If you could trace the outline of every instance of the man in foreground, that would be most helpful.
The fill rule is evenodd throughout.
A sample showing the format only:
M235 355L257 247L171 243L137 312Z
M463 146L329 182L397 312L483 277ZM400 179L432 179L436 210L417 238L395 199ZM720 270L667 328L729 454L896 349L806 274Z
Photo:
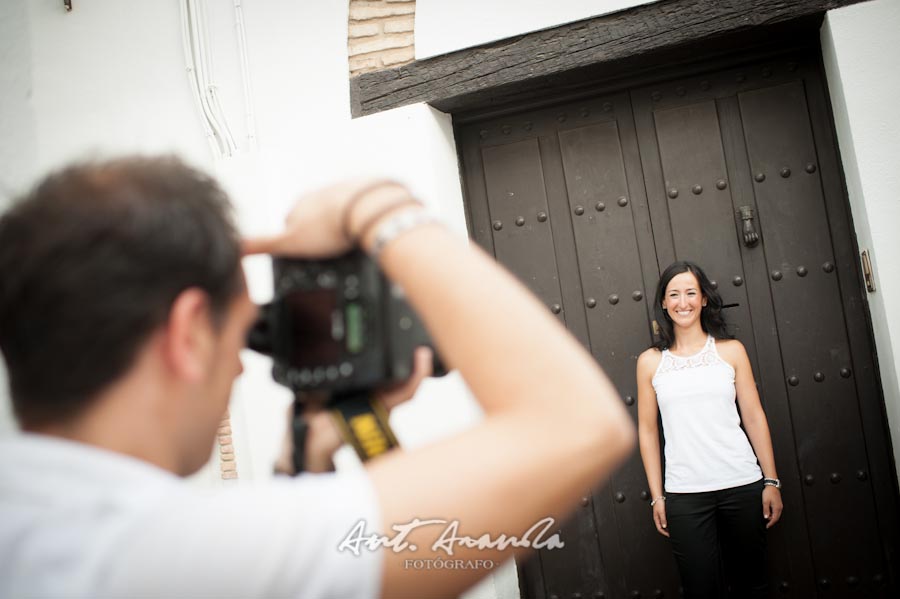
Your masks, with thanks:
M357 245L376 256L388 277L403 287L411 304L419 312L448 367L459 369L486 414L483 422L469 431L414 452L395 451L367 463L362 472L302 476L260 487L199 491L179 479L201 467L208 458L218 424L241 366L238 353L257 312L248 297L240 264L241 244L230 218L227 199L213 180L172 158L128 158L101 163L77 165L51 175L0 219L0 347L6 360L15 412L25 434L0 443L0 596L301 596L305 597L454 596L491 571L477 568L414 569L408 561L435 556L431 549L444 527L412 527L402 548L390 542L398 527L420 518L459 522L459 535L520 536L543 517L562 518L574 508L583 492L603 480L633 447L633 427L609 381L586 352L515 279L485 255L428 218L401 184L369 181L345 182L302 198L279 236L245 241L243 251L307 257L335 256ZM452 560L501 562L526 548L481 548L454 545ZM384 539L379 548L338 548L361 523L366 536Z

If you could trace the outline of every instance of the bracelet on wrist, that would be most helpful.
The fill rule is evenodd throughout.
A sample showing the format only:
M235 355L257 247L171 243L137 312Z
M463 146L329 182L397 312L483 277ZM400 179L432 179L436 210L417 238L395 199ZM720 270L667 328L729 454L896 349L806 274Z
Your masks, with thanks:
M649 505L652 507L658 502L661 501L665 502L667 496L661 495L652 500Z
M765 477L767 478L763 478L763 486L771 486L781 490L782 485L780 479L776 478L769 478Z
M359 226L355 235L355 242L360 245L367 236L371 229L381 221L385 217L394 211L404 207L416 206L421 208L422 204L417 199L410 197L401 197L383 207L377 212L369 217L363 224Z
M402 184L396 181L389 179L382 179L373 182L356 191L352 197L347 202L343 210L341 217L341 230L346 240L351 243L355 243L359 239L358 235L354 236L351 225L352 214L354 209L359 202L373 192L384 187L392 187L405 188Z
M426 210L407 211L399 212L378 223L375 232L372 244L368 251L373 260L377 263L385 246L405 233L422 225L429 224L440 224L440 220L437 216Z

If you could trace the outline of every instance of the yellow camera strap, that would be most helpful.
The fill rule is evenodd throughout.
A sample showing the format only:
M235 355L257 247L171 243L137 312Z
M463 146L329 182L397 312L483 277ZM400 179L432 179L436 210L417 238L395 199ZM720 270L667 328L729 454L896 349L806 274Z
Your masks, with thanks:
M352 446L362 461L366 461L384 453L399 445L388 421L388 412L382 403L364 394L350 396L335 402L331 413L344 441Z

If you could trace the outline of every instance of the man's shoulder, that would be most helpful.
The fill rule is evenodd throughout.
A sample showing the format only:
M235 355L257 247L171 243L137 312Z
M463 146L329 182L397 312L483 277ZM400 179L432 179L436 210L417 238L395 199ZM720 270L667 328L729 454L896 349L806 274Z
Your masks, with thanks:
M21 504L32 503L43 510L73 509L97 502L124 507L128 502L141 503L143 495L157 495L184 486L183 480L170 473L139 459L85 444L47 435L24 433L11 435L0 440L0 450L5 458L0 463L0 484L4 503L15 502Z
M0 475L0 556L15 556L11 579L0 582L0 596L47 595L92 595L145 594L152 596L189 596L212 593L253 596L301 595L308 589L329 589L334 596L375 596L380 580L381 554L362 548L363 556L336 549L362 519L368 533L382 529L377 496L364 471L343 475L319 475L225 487L190 483L133 458L66 441L27 437L3 439L2 444L24 458L17 464L5 464ZM297 564L296 568L272 568L272 564Z

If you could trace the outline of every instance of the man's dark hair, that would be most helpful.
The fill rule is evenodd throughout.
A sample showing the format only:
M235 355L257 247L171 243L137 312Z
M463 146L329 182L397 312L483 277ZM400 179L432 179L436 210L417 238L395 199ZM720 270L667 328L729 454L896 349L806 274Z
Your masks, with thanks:
M240 245L227 196L213 179L172 157L130 157L103 162L78 164L50 174L0 218L0 347L7 363L14 410L21 425L27 429L64 422L79 414L96 395L128 370L145 340L167 318L173 302L181 291L194 286L207 292L216 326L243 283L240 267Z

